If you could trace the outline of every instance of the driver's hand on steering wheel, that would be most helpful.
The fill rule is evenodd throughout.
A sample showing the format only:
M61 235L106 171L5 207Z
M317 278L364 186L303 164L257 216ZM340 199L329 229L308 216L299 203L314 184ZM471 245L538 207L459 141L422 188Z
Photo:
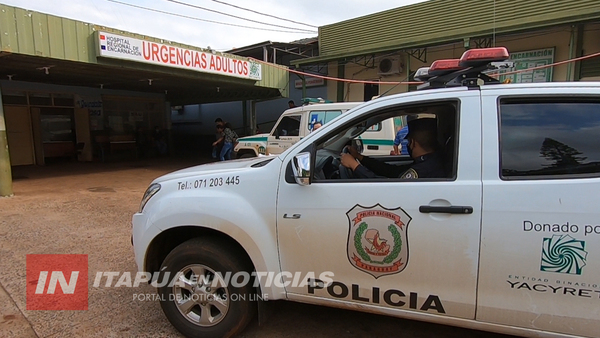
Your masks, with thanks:
M350 169L355 170L359 163L354 156L350 153L342 153L340 159L341 164L345 167Z

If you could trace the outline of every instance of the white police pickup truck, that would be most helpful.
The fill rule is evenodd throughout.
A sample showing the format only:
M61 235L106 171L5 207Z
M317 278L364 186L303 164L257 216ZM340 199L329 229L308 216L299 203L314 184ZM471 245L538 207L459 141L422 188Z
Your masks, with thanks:
M338 103L320 103L304 105L286 110L278 119L270 133L266 133L243 137L238 139L238 143L234 150L237 158L257 157L263 155L279 155L290 147L313 131L313 126L317 123L324 125L350 109L362 104L364 102L340 102ZM365 148L365 154L369 155L388 154L393 150L393 142L395 135L395 129L394 120L390 119L369 128L361 138Z
M156 280L162 308L169 321L186 336L218 337L238 334L253 317L262 301L282 299L352 309L438 323L525 336L596 337L600 334L600 115L600 83L501 84L483 73L489 62L508 59L506 48L468 50L461 59L436 62L420 79L430 77L422 87L430 89L384 97L362 104L323 126L319 132L308 135L280 155L209 164L178 171L156 179L144 195L140 209L133 217L133 239L136 262L141 271L159 272ZM425 113L436 116L439 150L444 152L446 178L406 178L342 179L339 157L348 144L371 126L385 119ZM411 161L410 157L373 155L373 159L400 166Z

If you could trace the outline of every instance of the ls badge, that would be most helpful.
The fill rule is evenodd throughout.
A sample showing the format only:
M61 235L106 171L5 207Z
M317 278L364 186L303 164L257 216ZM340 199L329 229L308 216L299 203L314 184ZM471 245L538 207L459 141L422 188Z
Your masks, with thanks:
M366 272L377 278L381 276L398 273L404 270L408 262L408 249L407 228L412 218L401 208L387 209L378 204L367 208L357 205L347 212L349 223L349 232L347 248L347 253L350 263L359 270Z

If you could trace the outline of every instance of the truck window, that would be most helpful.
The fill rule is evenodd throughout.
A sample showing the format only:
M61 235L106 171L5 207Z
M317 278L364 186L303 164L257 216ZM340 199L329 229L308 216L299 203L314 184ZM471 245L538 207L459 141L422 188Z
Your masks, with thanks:
M349 122L345 128L335 130L324 136L316 146L315 175L315 182L339 179L349 182L358 182L365 179L385 180L396 179L418 178L418 175L408 176L402 174L410 173L409 169L420 170L422 174L422 178L447 180L456 178L457 140L457 132L458 110L456 102L440 103L433 104L422 103L417 106L410 106L388 107L378 115L366 114L362 117ZM346 146L357 143L361 143L359 137L375 130L380 129L384 121L392 121L387 119L420 119L427 118L434 121L434 128L424 128L413 135L422 145L423 156L419 156L417 160L408 156L374 155L368 155L368 164L365 159L361 164L373 173L363 175L364 169L358 172L343 165L341 159L341 154ZM427 166L436 166L432 169L418 164L429 160ZM388 142L392 142L395 136L390 134Z
M600 172L600 101L592 101L588 99L583 99L578 102L571 97L563 100L557 99L532 101L502 100L500 106L501 178L506 179L528 179L536 177L547 177L556 176L562 178L568 177L595 176Z

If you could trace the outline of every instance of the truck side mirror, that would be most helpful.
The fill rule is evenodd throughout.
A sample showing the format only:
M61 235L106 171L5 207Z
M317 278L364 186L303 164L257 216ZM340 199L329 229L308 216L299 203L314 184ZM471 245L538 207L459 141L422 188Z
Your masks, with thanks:
M293 158L293 163L292 168L295 180L298 184L306 186L306 185L310 185L311 167L311 153L305 152L306 153L301 153L297 155Z

